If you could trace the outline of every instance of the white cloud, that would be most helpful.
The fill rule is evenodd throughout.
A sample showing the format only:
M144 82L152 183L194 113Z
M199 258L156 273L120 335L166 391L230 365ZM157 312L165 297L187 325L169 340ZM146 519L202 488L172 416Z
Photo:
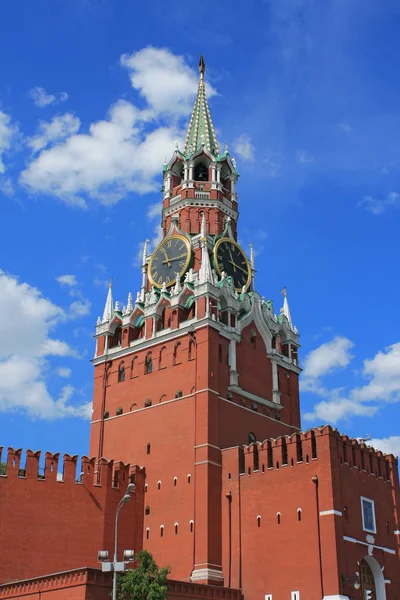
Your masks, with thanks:
M69 317L73 319L80 317L89 315L91 311L91 302L85 299L81 299L73 302L70 306L69 311Z
M55 116L50 122L43 121L39 121L37 134L27 139L27 145L32 148L34 154L47 147L63 140L77 133L80 127L80 120L69 113L64 114Z
M43 297L39 290L26 283L21 283L17 278L0 271L0 411L24 412L34 418L53 419L71 416L89 416L89 403L78 405L70 401L74 392L71 386L63 386L56 398L49 393L46 382L51 356L75 356L73 349L64 341L51 337L51 332L59 322L65 320L65 312L49 300ZM18 315L18 319L9 319L10 309Z
M37 86L29 91L29 95L36 107L43 108L51 104L66 101L68 98L68 94L65 92L61 92L56 95L46 93L45 89L41 87Z
M56 279L60 284L64 286L73 287L77 285L77 281L75 275L68 274L56 277Z
M76 134L71 136L64 142L42 151L36 159L30 162L26 170L21 173L20 182L30 190L56 196L67 203L82 207L86 206L85 194L105 204L114 204L131 191L145 193L158 189L153 177L159 173L164 155L172 150L177 131L164 127L159 127L147 134L143 133L144 117L148 118L132 104L121 100L111 107L107 120L100 121L91 125L88 134Z
M310 164L315 162L315 158L306 151L306 150L303 149L296 152L296 162L299 164Z
M70 368L66 367L58 367L57 370L58 375L63 378L68 378L70 377L72 372Z
M255 147L254 146L249 135L245 133L243 133L234 140L232 145L233 149L242 159L246 161L250 161L254 160Z
M378 411L378 406L366 405L345 398L341 398L332 393L328 400L321 401L315 405L312 412L303 414L306 420L316 420L323 424L328 422L336 424L339 421L348 419L353 416L372 416Z
M3 157L4 153L11 149L12 146L15 141L18 134L18 126L12 123L11 117L4 112L0 111L0 174L4 173L6 169L5 165L3 161Z
M336 338L331 342L324 344L306 356L301 389L319 395L323 400L315 405L312 411L304 415L305 419L310 420L316 419L335 423L353 416L373 416L381 408L382 404L400 401L400 342L394 344L379 352L371 359L364 360L361 376L369 382L364 385L356 386L346 391L345 388L335 389L329 389L320 382L322 378L337 368L347 367L352 357L350 351L353 345L347 338Z
M14 187L11 179L9 178L0 178L0 192L4 194L6 196L11 197L14 193Z
M152 220L158 218L162 219L161 218L162 210L162 202L158 202L148 206L146 215L148 219Z
M323 344L308 354L304 361L303 379L316 379L326 375L338 368L343 368L347 366L353 357L350 351L354 344L348 338L337 336L331 341Z
M387 454L393 454L396 456L400 456L400 436L390 436L386 438L375 438L368 441L367 445L370 446Z
M264 165L265 163L266 169L265 173L269 178L273 179L279 176L281 172L282 166L282 165L268 158L267 158L263 160Z
M368 384L353 390L353 395L358 401L366 402L379 400L388 402L400 400L400 341L377 353L373 359L364 361L363 374L365 378L370 380Z
M389 209L394 208L400 208L400 194L394 192L390 192L386 198L382 199L377 199L370 196L365 197L358 203L357 207L363 207L374 215L378 216L384 213Z
M126 54L122 55L120 61L122 66L128 69L133 88L137 89L156 114L169 114L181 116L187 116L192 108L192 103L198 88L198 74L186 64L184 57L172 54L168 49L156 48L150 46L130 55ZM211 85L207 83L207 94L209 98L216 93Z
M183 56L176 56L167 50L148 47L134 54L121 56L121 63L129 72L132 84L144 98L147 104L143 109L125 100L119 100L111 106L105 119L91 124L87 133L77 132L78 119L69 115L67 122L66 115L40 126L40 132L29 141L37 152L20 176L20 183L33 193L39 193L54 196L71 205L86 207L88 199L94 199L104 204L112 205L133 192L142 194L157 190L159 185L154 178L160 175L164 156L172 153L175 140L182 140L184 136L182 116L188 117L196 91L198 79L197 73L186 64ZM208 85L208 94L212 96L213 88ZM50 143L51 147L43 146Z

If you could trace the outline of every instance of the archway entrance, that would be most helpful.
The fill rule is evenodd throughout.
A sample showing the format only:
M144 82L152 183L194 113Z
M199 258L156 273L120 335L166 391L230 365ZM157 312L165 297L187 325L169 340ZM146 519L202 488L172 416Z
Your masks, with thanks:
M386 600L386 594L385 583L381 567L377 561L373 556L369 555L364 557L360 563L359 569L361 589L361 600Z
M375 583L375 579L372 570L370 566L364 558L360 564L360 572L361 596L362 600L377 600L376 588Z

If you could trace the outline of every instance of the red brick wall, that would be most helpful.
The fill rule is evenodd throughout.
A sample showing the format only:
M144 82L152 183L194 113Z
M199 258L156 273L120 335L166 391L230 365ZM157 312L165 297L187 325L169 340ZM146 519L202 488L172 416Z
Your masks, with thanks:
M105 548L113 555L114 519L118 503L126 489L129 478L129 469L120 465L120 479L117 488L113 487L114 474L116 465L103 461L99 486L93 482L97 481L93 463L86 461L83 468L85 472L80 483L75 483L81 470L76 471L76 458L66 455L64 463L64 482L56 481L58 455L48 455L47 468L44 480L38 478L39 453L27 452L26 477L18 477L20 452L9 450L6 476L0 476L0 516L1 520L0 537L1 558L0 563L0 582L26 578L83 566L97 566L97 551ZM143 476L136 473L137 490L130 503L122 508L120 523L120 549L140 550L142 533L141 518L143 507ZM53 472L49 469L53 462ZM92 467L88 474L88 466Z
M287 466L282 466L282 439L272 443L272 468L268 468L268 455L265 444L259 446L259 470L254 472L254 448L246 449L243 474L237 475L239 452L236 448L223 451L223 562L226 585L228 577L233 587L242 585L245 598L260 598L269 593L277 600L290 599L290 592L297 590L308 600L320 600L322 596L318 536L318 513L330 510L342 511L348 505L349 523L344 523L344 517L332 514L319 516L324 596L340 594L340 575L354 574L358 569L357 561L369 552L367 546L343 540L344 535L365 542L366 533L362 530L360 500L362 495L375 500L378 533L375 537L375 545L396 550L394 555L375 548L373 555L385 569L385 577L393 582L387 588L388 600L399 598L400 586L398 544L393 531L396 527L393 493L397 485L397 465L390 466L392 482L361 472L340 462L340 448L343 444L342 438L328 426L315 436L316 458L312 459L313 451L310 432L301 435L303 455L303 461L298 463L295 436L287 439ZM390 535L386 530L386 521L390 522ZM318 485L312 480L315 475L318 479ZM301 508L301 521L297 518ZM280 512L280 525L276 514ZM261 517L259 527L257 516Z

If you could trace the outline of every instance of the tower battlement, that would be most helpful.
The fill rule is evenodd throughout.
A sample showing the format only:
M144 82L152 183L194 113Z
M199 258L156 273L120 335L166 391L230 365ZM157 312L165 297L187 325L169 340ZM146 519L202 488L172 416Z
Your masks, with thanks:
M244 446L239 455L239 475L251 475L255 472L264 472L270 470L277 470L283 467L307 464L322 457L325 462L328 453L332 459L338 462L341 466L350 468L398 486L398 459L391 454L385 454L369 446L364 442L340 433L328 424L322 427L312 428L306 431L264 440L263 442L254 442Z
M24 454L22 449L7 448L7 455L3 459L4 449L0 446L0 464L3 465L0 474L0 478L44 481L48 483L54 483L61 486L80 485L110 488L117 488L125 486L131 481L136 482L136 475L140 473L144 480L145 469L119 461L109 460L105 458L98 460L94 457L81 456L80 462L78 455L71 455L65 452L61 462L59 453L45 452L44 468L40 466L41 451L26 450Z

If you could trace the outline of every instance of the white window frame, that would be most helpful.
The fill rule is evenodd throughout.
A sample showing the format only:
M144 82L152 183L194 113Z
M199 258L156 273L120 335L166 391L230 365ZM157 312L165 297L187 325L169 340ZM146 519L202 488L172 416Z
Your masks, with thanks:
M366 497L361 496L360 498L361 506L362 522L363 526L363 530L368 533L376 534L376 522L375 509L375 505L374 500L371 499ZM372 509L373 517L374 528L370 529L365 526L364 515L364 508L363 501L367 502L372 505Z
M300 600L300 592L298 591L292 591L291 594L291 600Z
M265 600L273 600L272 594L266 594L265 596Z

